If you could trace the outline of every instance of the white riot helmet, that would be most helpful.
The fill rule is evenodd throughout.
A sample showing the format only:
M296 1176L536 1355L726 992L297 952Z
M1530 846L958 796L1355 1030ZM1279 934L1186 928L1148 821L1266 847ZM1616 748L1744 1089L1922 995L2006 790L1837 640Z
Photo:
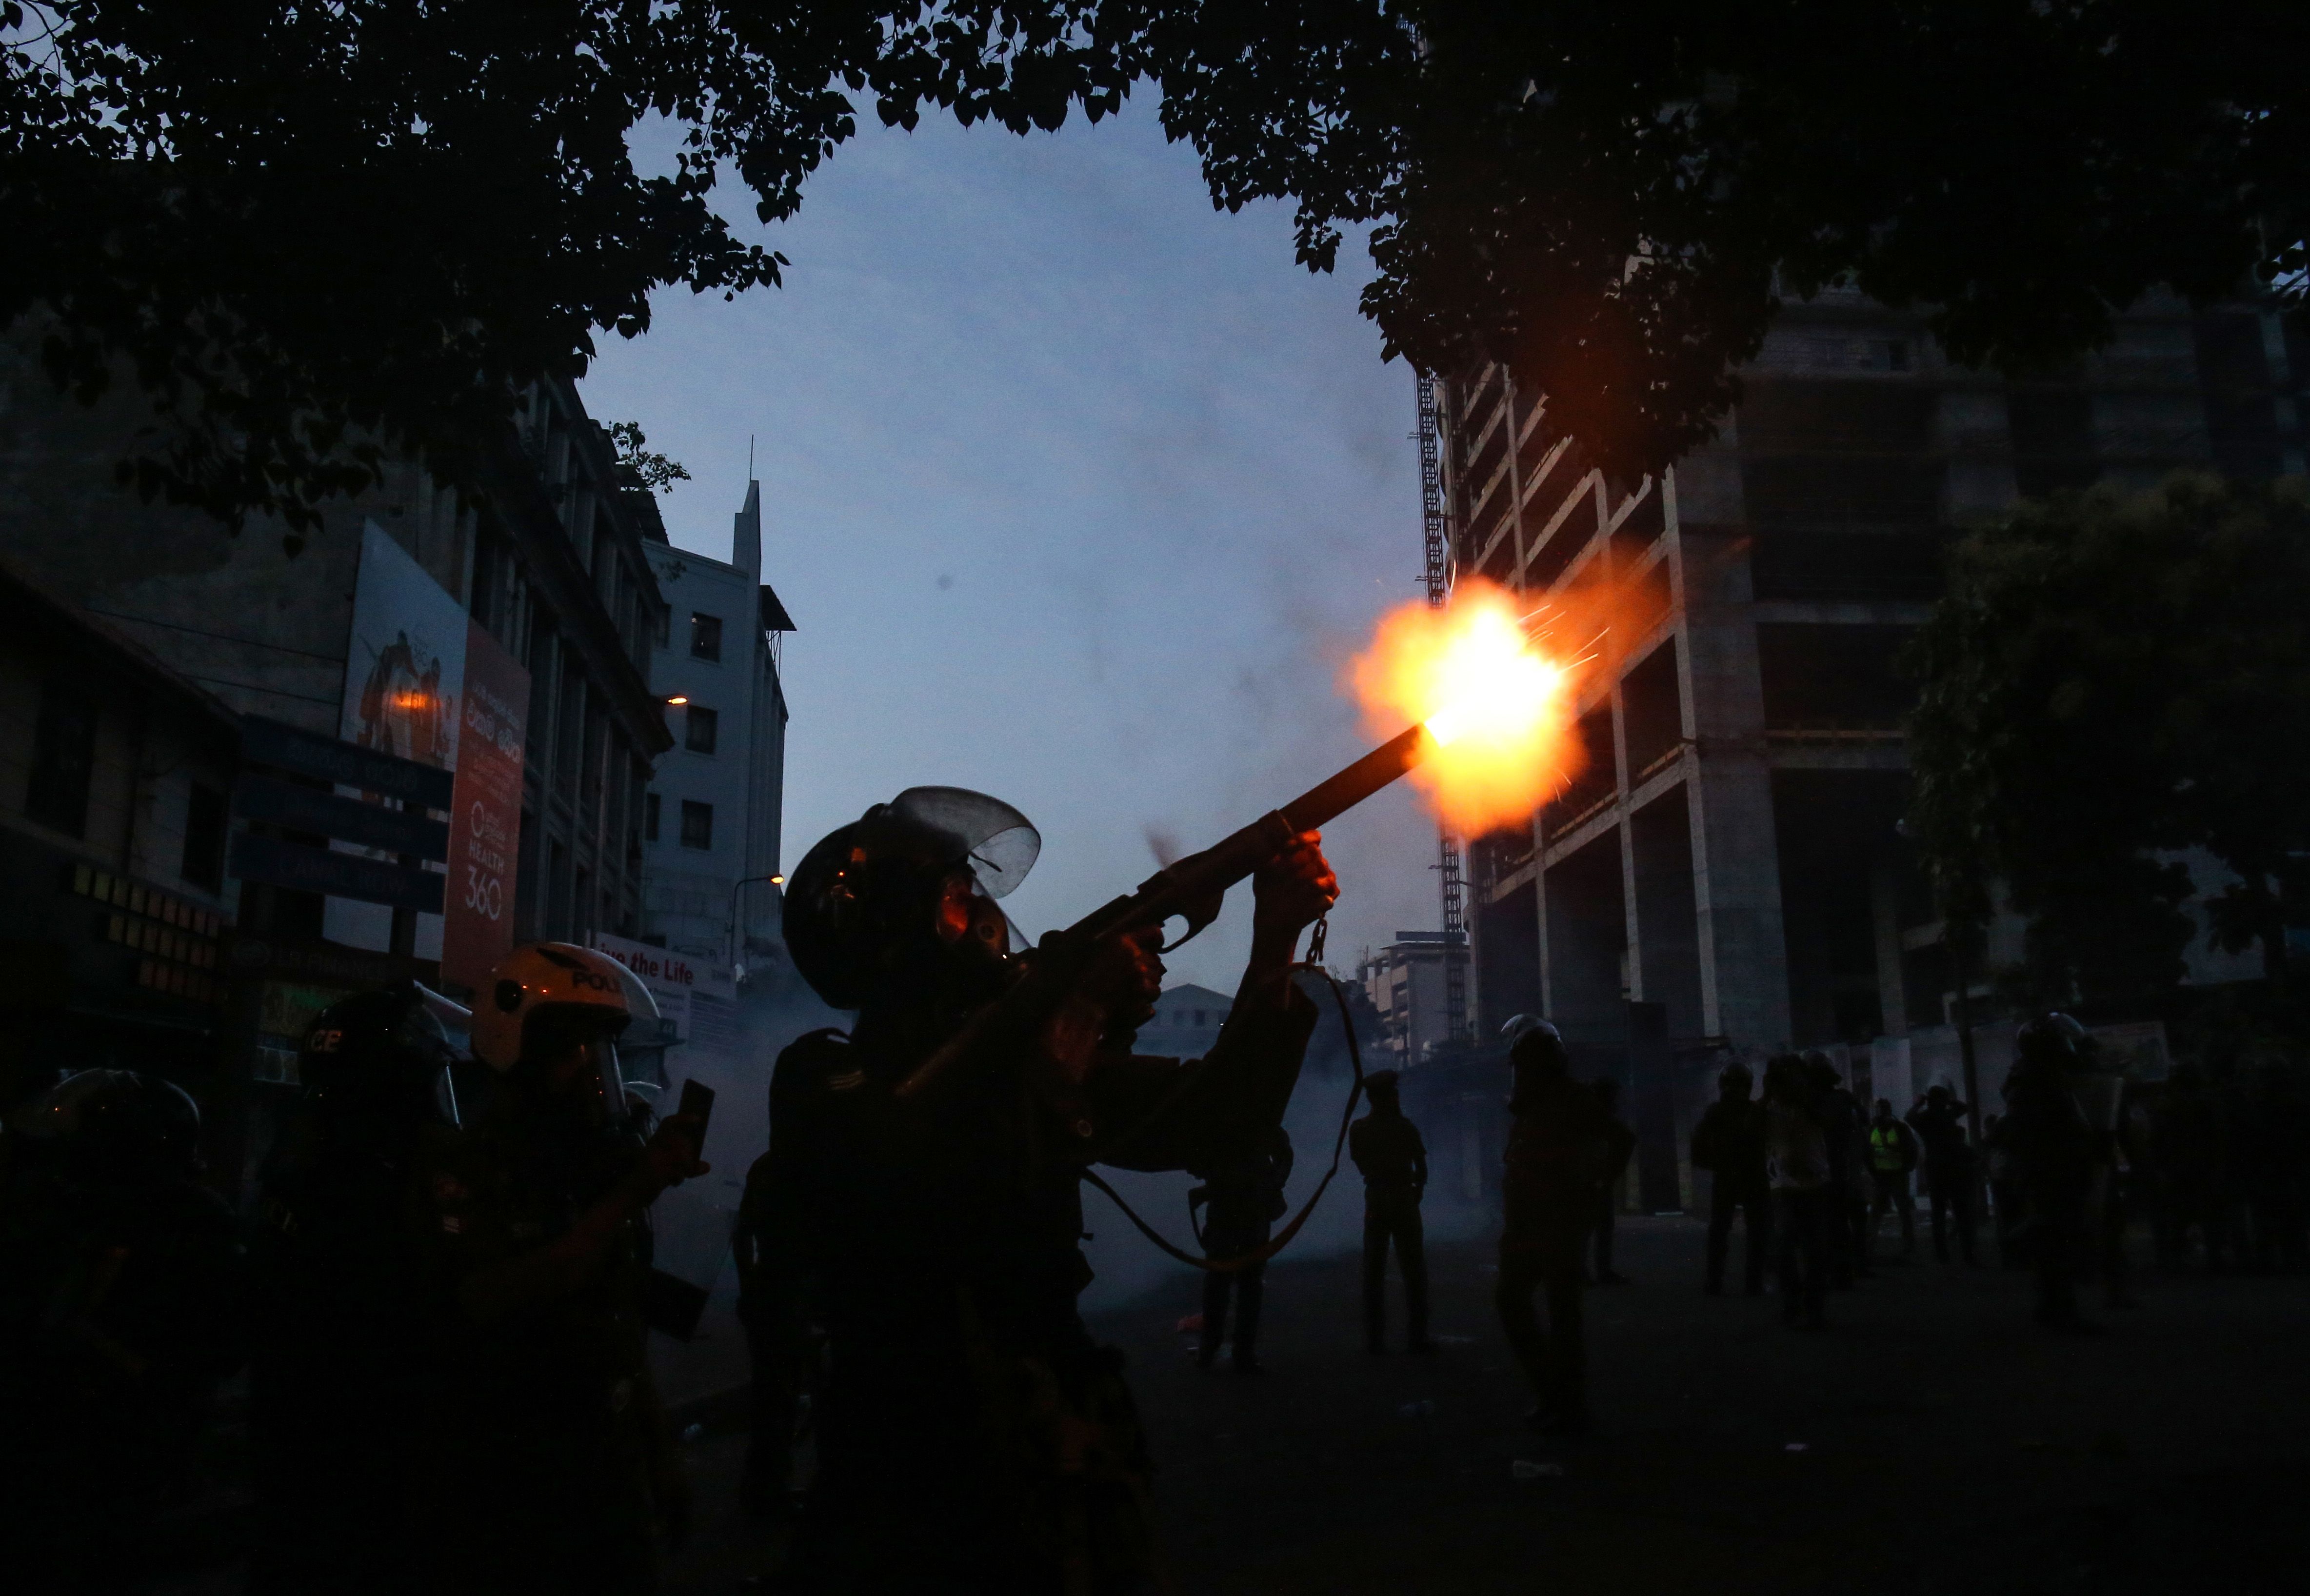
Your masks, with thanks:
M660 1016L655 1000L647 987L627 967L607 954L565 942L545 942L517 947L492 973L489 987L476 996L471 1021L471 1048L474 1057L498 1074L512 1070L538 1040L532 1033L538 1021L575 1023L573 1028L589 1028L613 1038L638 1019L646 1033L656 1033Z

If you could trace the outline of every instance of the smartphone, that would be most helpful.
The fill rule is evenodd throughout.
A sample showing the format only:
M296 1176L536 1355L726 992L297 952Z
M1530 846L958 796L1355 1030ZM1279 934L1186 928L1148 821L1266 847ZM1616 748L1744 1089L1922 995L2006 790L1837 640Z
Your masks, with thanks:
M676 1111L678 1115L695 1117L699 1125L698 1133L702 1146L716 1095L714 1089L695 1078L686 1079L681 1090Z

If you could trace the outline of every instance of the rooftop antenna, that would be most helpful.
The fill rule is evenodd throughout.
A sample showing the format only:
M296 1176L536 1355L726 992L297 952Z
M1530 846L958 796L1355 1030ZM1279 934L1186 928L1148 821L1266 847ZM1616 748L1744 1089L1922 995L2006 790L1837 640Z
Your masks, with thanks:
M748 478L751 482L753 479L755 447L755 435L750 434L749 442L749 459Z

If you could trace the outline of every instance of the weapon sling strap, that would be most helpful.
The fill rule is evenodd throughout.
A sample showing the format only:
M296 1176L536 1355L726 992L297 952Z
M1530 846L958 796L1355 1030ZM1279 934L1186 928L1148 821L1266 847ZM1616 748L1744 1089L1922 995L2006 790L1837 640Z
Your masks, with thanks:
M1305 1225L1338 1172L1353 1116L1364 1089L1364 1074L1353 1023L1340 983L1319 962L1321 940L1311 945L1309 959L1292 967L1318 975L1331 989L1347 1041L1353 1074L1351 1089L1342 1115L1330 1166L1314 1193L1290 1222L1265 1244L1241 1255L1222 1259L1210 1259L1185 1251L1158 1232L1096 1171L1086 1167L1081 1177L1107 1196L1147 1239L1170 1257L1210 1273L1234 1273L1266 1262L1289 1244Z

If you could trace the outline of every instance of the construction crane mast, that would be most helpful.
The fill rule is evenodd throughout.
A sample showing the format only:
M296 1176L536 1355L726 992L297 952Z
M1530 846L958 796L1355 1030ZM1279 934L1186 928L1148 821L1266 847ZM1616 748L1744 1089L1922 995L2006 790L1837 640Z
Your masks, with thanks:
M1418 379L1418 434L1423 506L1424 574L1429 605L1441 609L1448 600L1453 577L1449 510L1443 485L1440 455L1440 395L1436 377L1423 374ZM1446 946L1444 958L1447 1040L1466 1041L1471 1034L1467 997L1467 931L1461 850L1447 828L1439 828L1437 864Z

